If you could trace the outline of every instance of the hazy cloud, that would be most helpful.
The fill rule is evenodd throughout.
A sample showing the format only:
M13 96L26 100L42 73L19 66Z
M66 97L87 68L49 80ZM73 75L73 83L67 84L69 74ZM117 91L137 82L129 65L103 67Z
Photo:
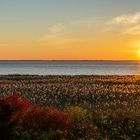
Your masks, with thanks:
M138 24L138 25L127 28L122 32L125 34L138 35L140 35L140 24Z
M81 37L85 38L90 35L94 35L94 33L99 33L101 30L101 26L103 25L99 24L101 20L104 20L101 18L88 18L83 20L78 19L76 20L70 21L64 24L60 23L53 25L48 28L48 31L45 36L41 38L40 41L46 41L46 42L51 39L51 41L54 37L56 40L56 38L60 39L64 38L62 39L73 40L77 40L75 39L79 40Z
M66 27L62 24L58 24L51 26L48 30L48 32L45 36L40 39L40 41L45 41L49 39L50 38L54 38L59 36L64 32L65 28Z
M49 32L52 33L58 33L64 30L65 28L64 24L57 24L55 25L54 25L49 28Z
M126 15L122 15L115 17L109 21L105 23L107 24L109 29L114 29L121 30L119 31L123 34L136 35L140 35L140 12L136 12L138 13ZM107 31L109 31L108 29Z
M113 24L126 25L131 25L140 23L140 12L137 12L137 13L129 15L124 15L118 16L114 18L108 22L106 23L109 24Z
M6 47L10 45L5 43L0 43L0 47Z

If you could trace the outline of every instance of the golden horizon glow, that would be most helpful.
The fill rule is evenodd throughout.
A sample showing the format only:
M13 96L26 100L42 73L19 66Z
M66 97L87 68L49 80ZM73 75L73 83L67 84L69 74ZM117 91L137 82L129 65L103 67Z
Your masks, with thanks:
M140 57L140 51L139 49L138 53L139 59Z

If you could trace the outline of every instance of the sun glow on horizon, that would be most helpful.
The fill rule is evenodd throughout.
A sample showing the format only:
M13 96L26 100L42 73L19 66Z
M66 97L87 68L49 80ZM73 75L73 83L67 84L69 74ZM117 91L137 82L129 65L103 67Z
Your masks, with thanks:
M137 51L137 53L140 60L140 50Z
M140 41L138 40L139 41L134 41L133 43L133 47L136 49L134 49L138 58L139 61L140 59Z

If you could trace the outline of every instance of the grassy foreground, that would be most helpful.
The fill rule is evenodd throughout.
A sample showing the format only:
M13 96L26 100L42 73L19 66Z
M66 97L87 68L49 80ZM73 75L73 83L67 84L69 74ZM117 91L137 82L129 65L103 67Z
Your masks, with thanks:
M16 75L11 76L0 76L0 136L8 139L28 140L32 139L43 140L57 140L61 139L76 140L80 139L85 140L89 140L96 139L103 140L107 139L111 140L126 139L139 139L140 133L140 76L38 76Z

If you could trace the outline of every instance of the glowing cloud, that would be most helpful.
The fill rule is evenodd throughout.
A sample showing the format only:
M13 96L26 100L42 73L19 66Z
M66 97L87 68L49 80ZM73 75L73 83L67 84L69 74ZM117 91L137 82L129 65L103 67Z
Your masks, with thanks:
M109 27L108 26L108 30L105 31L109 31L115 29L120 30L122 34L135 35L140 35L140 12L137 12L137 13L129 15L123 15L115 17L106 23Z
M108 24L113 24L126 25L131 25L140 23L140 12L137 12L137 13L129 15L124 15L118 16L114 18L110 21L109 20Z

